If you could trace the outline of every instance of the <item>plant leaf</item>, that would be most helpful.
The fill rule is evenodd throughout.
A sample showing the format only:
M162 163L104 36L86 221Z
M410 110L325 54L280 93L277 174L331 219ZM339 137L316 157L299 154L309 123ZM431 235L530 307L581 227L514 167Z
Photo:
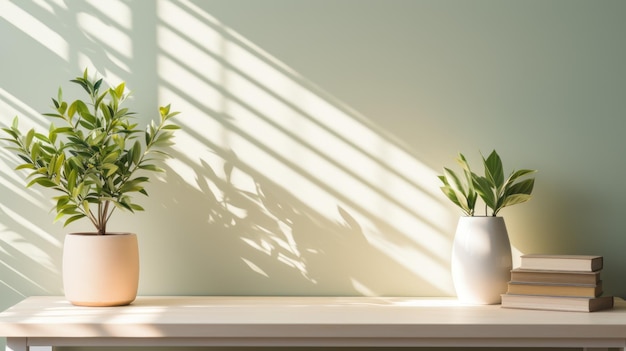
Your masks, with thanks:
M531 195L527 194L512 194L514 195L507 196L503 203L501 207L502 208L513 205L522 203L527 201L531 199Z
M488 207L492 209L496 208L497 201L496 196L494 192L493 185L487 177L478 176L474 174L473 180L475 189L478 194Z
M38 184L42 186L50 188L50 187L54 187L58 184L55 183L51 180L46 177L37 177L30 181L26 186L27 188L35 184Z
M81 214L76 215L72 216L65 221L64 224L64 228L73 222L86 217L86 215L81 213Z
M529 195L532 193L534 186L535 179L534 178L530 178L519 182L509 187L505 192L505 196L509 196L519 194L525 194Z
M501 159L495 150L493 150L486 160L483 156L483 158L485 177L492 185L496 189L501 189L504 182L504 176L503 167Z

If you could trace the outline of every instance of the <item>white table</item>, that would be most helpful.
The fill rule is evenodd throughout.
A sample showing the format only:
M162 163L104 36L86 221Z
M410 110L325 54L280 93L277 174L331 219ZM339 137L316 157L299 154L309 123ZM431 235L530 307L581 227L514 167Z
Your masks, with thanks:
M301 297L139 297L130 307L90 308L72 306L61 297L29 297L0 314L0 337L7 337L7 351L26 351L35 346L330 346L443 346L494 347L520 346L531 347L579 347L589 349L616 347L626 351L626 302L616 298L616 307L611 310L589 313L539 311L504 309L498 305L484 306L461 305L453 299L437 298Z

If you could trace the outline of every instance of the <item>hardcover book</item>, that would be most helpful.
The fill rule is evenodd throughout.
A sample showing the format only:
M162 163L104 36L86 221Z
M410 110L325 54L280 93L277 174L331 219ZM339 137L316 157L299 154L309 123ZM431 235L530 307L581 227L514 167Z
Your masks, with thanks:
M601 270L603 267L603 256L581 255L555 255L533 254L529 254L527 255L522 255L520 268L525 269L548 270L575 271L595 272Z
M612 308L614 303L614 296L609 296L593 297L589 298L585 297L566 297L554 296L532 295L525 295L502 294L502 308L528 309L541 310L567 311L586 312L593 312Z
M541 283L532 283L512 281L508 283L508 289L507 293L512 294L537 295L567 296L586 297L598 297L603 293L601 283L589 285L587 284L563 284Z
M600 280L600 271L592 272L560 271L535 270L517 268L512 270L511 271L511 281L538 283L550 283L573 284L597 284Z

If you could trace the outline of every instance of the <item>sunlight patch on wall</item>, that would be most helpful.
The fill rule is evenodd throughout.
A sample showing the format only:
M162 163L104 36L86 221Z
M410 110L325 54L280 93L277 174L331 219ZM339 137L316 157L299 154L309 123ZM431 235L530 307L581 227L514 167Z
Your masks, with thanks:
M246 265L250 267L251 270L263 276L268 277L269 277L267 273L263 271L260 267L250 260L243 258L241 258L241 259Z
M14 293L18 296L25 297L27 296L12 286L10 282L7 282L3 280L0 280L0 284L5 287L3 288L0 287L0 289L2 289L7 288L5 289L11 291Z
M195 45L201 50L209 52L220 52L224 41L223 36L206 23L214 25L219 24L217 20L188 1L182 1L177 4L169 1L158 1L158 15L163 24L181 31L180 24L184 24L183 33L191 45ZM193 9L193 14L182 7L179 5L184 5L188 8ZM165 28L160 27L158 33Z
M159 55L157 63L159 66L159 76L168 81L172 88L185 93L185 98L190 99L194 103L204 108L210 108L214 110L222 103L222 94L215 88L207 83L204 76L212 73L210 67L208 69L204 66L200 72L192 72L186 68L187 64L183 65L176 62L166 55Z
M132 13L130 7L121 0L108 0L105 2L97 0L87 0L86 2L99 11L100 15L106 17L110 21L116 24L116 26L120 27L124 30L132 30ZM105 34L116 34L112 37L107 35L108 40L123 37L115 32Z
M364 296L373 296L377 295L377 293L369 288L367 285L354 278L351 278L351 283L355 290L357 291Z
M305 82L289 77L276 68L274 59L251 52L253 45L240 36L232 34L242 41L241 45L227 41L225 52L228 61L241 75L232 74L229 84L232 90L240 91L240 96L251 97L249 102L252 107L272 120L275 125L283 127L293 133L303 141L313 141L313 148L322 146L328 150L338 150L342 152L333 155L337 163L345 165L356 163L363 166L359 176L369 183L380 183L381 180L393 185L392 189L386 188L385 192L395 199L399 199L407 207L425 214L425 217L439 219L447 217L449 212L432 195L439 196L436 173L417 161L405 151L392 145L366 123L364 118L347 107L327 96L323 97L307 88ZM292 101L297 101L296 105L288 105ZM416 184L415 179L419 179L421 184ZM342 144L340 148L336 148L337 144Z
M0 186L4 187L21 198L29 203L34 207L44 210L48 210L42 202L41 200L41 196L38 198L34 196L32 192L25 188L26 183L23 178L17 176L16 172L7 172L2 174L2 177L0 177ZM0 167L3 167L3 169L10 170L13 168L2 162L0 162ZM8 180L10 177L11 181Z
M33 3L34 3L42 8L52 14L55 14L57 10L68 10L67 4L66 0L34 0Z
M108 59L116 65L127 72L130 72L127 61L132 58L133 48L132 41L128 34L120 29L105 23L98 17L92 14L84 13L77 13L77 21L84 34L99 45L106 49L101 53ZM89 55L84 56L89 58Z
M182 155L190 155L190 162L200 165L210 148L224 152L233 150L242 164L278 185L312 210L331 221L340 222L338 207L352 216L370 245L385 253L388 258L419 276L443 292L452 293L448 269L450 240L439 223L452 220L447 208L440 202L436 174L358 114L326 94L188 1L175 2L159 1L157 8L158 17L159 77L162 81L159 90L159 99L171 102L179 110L184 110L187 117L179 119L186 132L177 136L175 149ZM193 187L198 178L191 166L179 161L167 161L174 170ZM305 272L307 268L289 257L284 263ZM284 251L299 256L297 248L284 241ZM249 241L250 246L258 246L263 241ZM242 191L253 190L241 184ZM367 291L363 285L357 289Z
M0 254L3 258L0 261L0 282L5 288L18 294L24 297L25 291L31 291L31 295L35 290L37 294L51 294L56 293L46 287L46 283L33 278L32 272L43 269L46 278L61 275L55 261L52 257L51 253L43 250L38 240L33 240L33 238L27 238L20 234L13 232L12 229L0 223ZM56 248L60 248L60 243L55 239L32 224L26 219L4 205L0 205L0 211L25 228L26 232L45 240L49 244ZM24 267L24 262L30 262L31 264ZM15 262L22 262L19 265Z
M61 248L62 244L60 241L53 236L35 225L28 219L22 216L8 207L0 203L0 210L10 216L15 221L27 229L29 233L33 234L48 243L57 248ZM36 246L31 243L21 242L17 238L13 247L22 247L25 249L20 251L27 253L32 253L37 256L48 257L46 253L42 251Z
M46 128L48 122L47 118L43 116L38 112L2 88L0 86L0 113L3 117L2 124L4 126L9 126L12 122L14 116L18 116L20 120L20 128L26 129L35 128Z
M32 2L37 5L51 14L55 14L55 10L54 8L48 1L44 0L33 0ZM56 6L63 6L66 10L66 6L59 1L56 1Z
M69 44L61 35L18 6L8 1L2 1L0 4L0 17L7 21L45 47L65 61L69 61Z
M206 113L205 107L197 103L188 96L186 97L163 85L159 90L160 98L171 102L171 106L178 111L183 111L188 118L178 118L177 123L185 129L177 132L175 149L183 151L186 150L193 150L192 159L187 161L199 166L202 160L209 161L219 159L215 153L211 151L210 143L215 143L221 145L226 144L228 139L227 130L217 120L209 118L202 118ZM167 79L176 76L169 75L177 71L160 72L160 79ZM171 162L174 160L169 159L165 162ZM211 100L210 96L207 100Z
M17 276L22 280L35 287L41 291L47 291L47 289L38 283L34 280L30 278L25 274L13 267L1 261L0 262L0 270L6 270L9 274ZM3 280L0 280L0 283L8 288L13 291L23 296L24 294L19 291L12 286L11 282L7 282ZM6 273L1 275L4 276L9 275Z

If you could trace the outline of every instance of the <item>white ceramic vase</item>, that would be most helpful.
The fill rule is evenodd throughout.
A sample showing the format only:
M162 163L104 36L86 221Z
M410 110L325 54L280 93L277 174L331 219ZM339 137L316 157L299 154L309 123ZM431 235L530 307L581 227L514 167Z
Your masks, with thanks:
M137 294L139 277L139 262L138 243L136 234L130 233L119 233L100 235L93 233L72 233L65 236L63 255L63 282L66 299L75 305L86 306L117 306L131 304L135 299Z
M484 216L460 217L453 244L451 267L453 281L458 298L461 302L473 304L497 304L501 302L501 294L506 293L512 267L512 251L505 223L503 217Z

